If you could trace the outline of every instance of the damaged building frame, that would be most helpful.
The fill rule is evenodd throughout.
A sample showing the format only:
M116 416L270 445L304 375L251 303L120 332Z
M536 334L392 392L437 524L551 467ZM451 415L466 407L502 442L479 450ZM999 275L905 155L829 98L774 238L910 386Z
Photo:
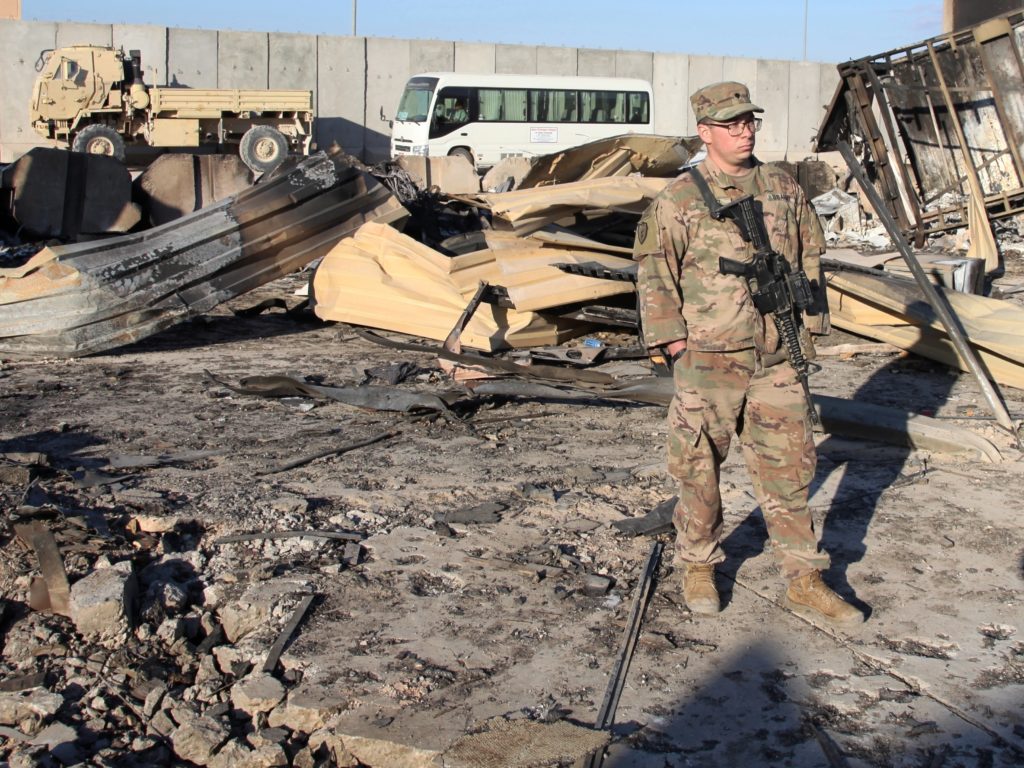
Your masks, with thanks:
M929 234L958 229L976 220L980 234L990 238L988 222L1024 213L1024 11L1001 15L968 29L935 37L917 44L840 64L841 81L820 128L816 150L836 150L840 141L848 140L873 170L884 201L903 230L921 247ZM983 201L983 207L971 212L973 201Z

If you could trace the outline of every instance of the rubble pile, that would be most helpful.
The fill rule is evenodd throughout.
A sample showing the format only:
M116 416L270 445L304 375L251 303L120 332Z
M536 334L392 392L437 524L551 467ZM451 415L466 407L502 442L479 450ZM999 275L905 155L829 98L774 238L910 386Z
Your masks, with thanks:
M186 515L141 513L139 509L163 507L156 499L146 502L144 493L131 504L105 507L102 493L89 492L44 465L26 465L7 455L2 464L41 473L32 486L35 501L18 503L5 483L4 500L15 529L32 520L50 533L62 554L72 583L68 615L20 610L7 602L0 718L7 740L3 758L11 765L73 765L88 759L138 765L166 765L185 761L199 765L260 765L321 764L354 765L334 736L320 733L326 714L313 705L302 705L301 668L272 666L266 657L297 603L311 592L313 579L299 575L251 585L239 583L235 574L266 558L300 557L306 569L337 562L346 542L301 538L216 545L202 525ZM30 549L6 547L15 560L4 567L5 595L28 591L28 574L36 569ZM64 517L70 507L104 519L102 536L91 535L78 517ZM294 517L293 505L282 500L276 507L285 518ZM108 487L121 487L117 477L106 477Z

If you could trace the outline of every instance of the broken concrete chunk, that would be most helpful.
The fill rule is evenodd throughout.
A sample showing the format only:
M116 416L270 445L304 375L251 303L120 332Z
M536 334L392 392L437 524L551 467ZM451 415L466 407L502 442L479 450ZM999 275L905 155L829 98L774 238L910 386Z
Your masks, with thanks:
M334 715L347 708L348 700L336 695L326 694L316 687L305 685L293 690L285 703L279 706L270 713L268 724L272 727L284 726L303 733L312 733L324 727L325 723Z
M583 758L606 745L611 737L608 732L575 725L564 720L548 723L526 720L512 720L494 719L485 731L466 735L456 741L444 754L444 765L454 768L466 768L494 762L510 768L525 768L535 765L584 763Z
M598 597L605 595L610 589L612 585L612 580L607 577L595 574L587 574L583 580L583 591L587 596Z
M162 737L168 737L176 730L177 725L171 718L166 710L159 710L152 716L147 724L147 732Z
M357 542L347 542L344 548L341 558L342 564L347 567L353 567L359 564L364 555L362 546Z
M206 717L199 717L175 730L170 736L173 749L176 755L181 758L205 767L210 764L217 749L226 742L230 734L226 727L217 721Z
M159 709L161 703L167 691L166 685L160 684L155 687L146 695L143 706L143 714L148 717L152 717Z
M265 625L269 618L282 610L285 603L294 604L294 599L309 592L308 582L301 580L280 579L251 586L236 602L229 602L220 608L219 615L225 634L230 643L234 643L250 632Z
M284 699L285 690L280 681L270 675L261 674L241 680L235 684L231 691L231 699L234 706L252 716L262 712L270 712Z
M440 752L423 749L393 741L343 734L343 741L353 756L362 764L383 768L437 768L441 763Z
M64 702L63 696L43 690L34 690L29 692L11 693L0 693L0 725L19 726L26 731L34 731L45 720L55 715Z
M326 727L315 732L310 735L307 744L313 754L323 760L328 760L339 768L355 768L359 763L345 745L344 740L336 733L329 722Z
M252 765L253 751L239 741L233 740L225 744L223 748L212 757L208 764L209 768L244 768Z
M64 746L64 753L68 752L67 747L72 746L78 737L76 730L68 725L60 722L56 722L49 725L43 729L33 738L31 743L45 746L52 751L57 750Z
M70 605L71 618L77 629L83 636L99 641L122 641L126 639L131 627L131 608L136 592L136 581L128 563L128 568L118 567L105 568L94 571L72 585Z
M259 747L250 754L244 764L245 766L253 768L272 768L285 767L291 765L287 754L281 745L273 744Z

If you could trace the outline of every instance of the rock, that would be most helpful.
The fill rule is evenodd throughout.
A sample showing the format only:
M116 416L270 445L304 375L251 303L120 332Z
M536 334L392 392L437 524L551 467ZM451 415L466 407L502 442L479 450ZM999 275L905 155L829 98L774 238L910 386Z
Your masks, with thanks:
M279 727L272 728L264 728L247 735L247 740L252 747L257 749L268 744L282 744L289 739L289 730Z
M166 710L159 710L150 719L147 725L147 733L161 737L169 737L175 730L178 726L171 718L169 714Z
M75 729L63 723L55 722L42 729L31 741L32 745L46 746L52 751L62 744L72 744L77 740L78 735Z
M342 735L345 746L360 763L378 768L437 768L441 763L440 752L415 747L385 740L351 735Z
M587 574L583 580L583 590L586 595L594 597L599 597L605 595L610 590L612 583L610 578L596 574Z
M276 579L254 585L235 601L226 603L220 608L219 617L229 642L234 643L253 630L266 625L268 619L276 613L286 600L290 606L298 596L309 592L309 580L297 579Z
M94 571L72 585L70 604L71 618L79 632L86 638L100 642L116 641L123 642L127 639L131 624L131 606L136 593L136 581L129 562L126 567L115 566Z
M285 514L304 514L308 511L309 505L308 500L302 497L292 496L282 496L272 500L270 503L271 510L276 513Z
M222 679L222 675L220 670L217 666L214 658L211 654L201 658L197 667L194 682L196 686L201 686L211 682L215 682L219 683Z
M38 689L25 692L13 693L0 693L0 724L11 726L21 726L22 731L35 731L43 721L54 716L65 701L61 695Z
M284 726L296 731L308 734L323 728L327 720L347 707L348 701L342 697L325 694L312 686L302 686L292 691L285 704L279 706L270 713L267 723L272 727Z
M327 762L339 768L355 768L359 763L346 746L342 738L336 734L329 722L326 727L311 734L307 743L310 750L316 759Z
M206 766L210 764L217 749L226 742L229 736L229 731L220 723L207 717L200 717L180 727L171 734L172 747L176 755L184 760L188 760L201 766Z
M287 754L282 746L274 744L275 745L265 745L253 751L245 764L247 768L276 768L279 766L289 766L289 760Z
M169 616L184 612L188 605L188 593L182 586L174 582L157 582L150 585L146 598L162 608L165 614Z
M284 699L285 693L284 686L274 677L264 674L259 674L240 681L233 686L231 693L231 700L235 707L253 716L261 712L270 712Z
M166 685L161 684L152 689L146 696L143 705L143 714L147 717L151 717L157 712L164 697L167 691Z
M250 749L241 742L232 740L228 742L210 761L208 764L211 768L243 768L243 766L249 766L254 751Z

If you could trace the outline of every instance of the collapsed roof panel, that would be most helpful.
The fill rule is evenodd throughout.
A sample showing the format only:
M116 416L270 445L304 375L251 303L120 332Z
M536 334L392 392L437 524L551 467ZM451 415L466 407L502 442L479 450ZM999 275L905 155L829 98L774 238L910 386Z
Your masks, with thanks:
M1016 12L992 19L971 29L935 37L921 43L838 65L842 80L820 128L817 151L837 150L839 141L852 139L874 169L883 198L903 230L915 232L919 243L927 233L967 226L971 197L983 199L989 219L1014 215L1024 210L1024 13Z
M294 170L177 220L148 231L105 240L44 249L19 269L0 270L0 352L16 357L79 356L111 349L140 339L209 310L227 300L302 267L370 219L392 222L405 218L406 211L382 184L349 164L342 156L319 154L297 165Z
M491 351L508 346L521 347L558 343L587 329L585 325L541 316L536 311L633 291L630 285L567 274L554 267L553 263L601 260L617 265L630 262L618 257L568 249L532 246L529 240L503 243L488 241L489 248L450 258L388 226L370 222L331 249L319 265L311 283L315 312L320 318L391 330L441 341L447 338L481 282L504 287L513 307L482 304L466 324L459 339L465 346Z
M697 137L682 138L673 136L629 134L595 141L559 152L532 159L530 170L518 185L520 189L572 182L601 177L623 176L636 173L650 177L674 177L703 145Z
M650 203L672 180L665 178L630 177L592 178L592 179L530 189L521 189L510 192L482 194L466 198L472 203L489 209L496 218L496 226L504 225L522 236L538 230L566 216L589 210L614 211L639 216Z

